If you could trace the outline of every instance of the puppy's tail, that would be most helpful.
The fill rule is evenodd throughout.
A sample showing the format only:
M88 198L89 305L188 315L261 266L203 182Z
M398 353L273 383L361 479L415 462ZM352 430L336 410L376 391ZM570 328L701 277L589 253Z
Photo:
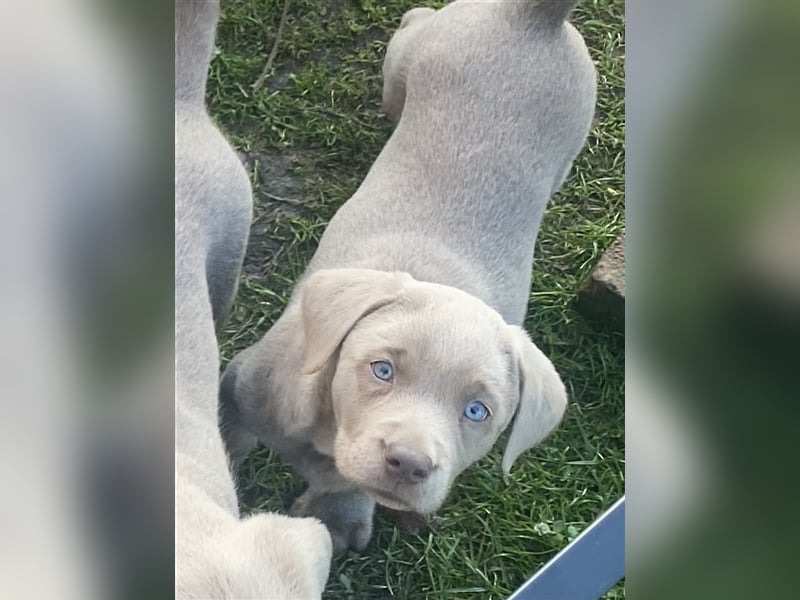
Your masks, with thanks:
M207 74L212 52L216 27L219 16L219 0L175 0L175 87L176 101L197 106L203 106Z
M537 23L546 24L552 26L560 26L567 18L572 9L577 5L579 0L511 0L520 13L520 17L526 20L532 19Z

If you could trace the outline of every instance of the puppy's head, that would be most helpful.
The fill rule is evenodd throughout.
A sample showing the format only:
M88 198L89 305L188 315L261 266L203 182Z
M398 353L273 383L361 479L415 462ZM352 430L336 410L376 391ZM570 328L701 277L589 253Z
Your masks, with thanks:
M487 453L502 432L511 424L511 432L502 463L506 473L520 453L541 441L560 421L567 405L565 388L551 363L519 327L507 325L498 313L476 298L452 287L413 280L408 274L355 269L318 270L303 285L302 306L306 352L305 374L316 373L331 364L331 392L336 423L335 459L339 471L387 507L424 513L434 511L442 504L456 475Z

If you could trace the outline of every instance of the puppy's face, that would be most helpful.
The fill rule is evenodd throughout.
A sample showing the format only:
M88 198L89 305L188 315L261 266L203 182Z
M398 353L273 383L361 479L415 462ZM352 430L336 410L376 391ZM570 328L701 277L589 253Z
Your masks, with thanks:
M452 287L417 281L405 274L353 269L318 271L304 283L302 305L306 355L305 373L313 373L332 365L331 398L336 427L335 458L339 472L387 507L424 513L434 511L442 504L455 477L472 463L486 454L504 429L514 422L502 465L506 473L519 454L545 437L559 423L566 406L566 393L555 369L520 328L507 325L497 312L473 296Z
M430 512L442 505L453 479L469 465L487 453L512 418L518 395L518 375L509 328L497 314L470 295L442 286L418 283L387 305L359 320L341 345L332 385L333 408L337 424L335 459L340 472L385 505L396 509Z

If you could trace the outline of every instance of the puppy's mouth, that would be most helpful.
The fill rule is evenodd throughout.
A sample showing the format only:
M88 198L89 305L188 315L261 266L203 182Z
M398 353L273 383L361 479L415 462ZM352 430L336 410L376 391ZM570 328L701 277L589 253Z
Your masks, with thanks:
M361 486L363 490L377 502L382 505L392 509L401 511L414 512L415 508L406 501L394 494L385 490L370 486Z

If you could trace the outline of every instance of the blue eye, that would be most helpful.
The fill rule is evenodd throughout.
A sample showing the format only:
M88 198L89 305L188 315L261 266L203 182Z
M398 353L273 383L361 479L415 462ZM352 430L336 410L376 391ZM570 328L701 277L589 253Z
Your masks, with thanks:
M464 412L464 416L468 419L474 422L482 422L490 415L489 411L486 405L482 402L477 400L473 400L466 405Z
M376 378L383 381L390 381L393 376L393 367L390 362L382 360L374 361L370 364L372 371Z

